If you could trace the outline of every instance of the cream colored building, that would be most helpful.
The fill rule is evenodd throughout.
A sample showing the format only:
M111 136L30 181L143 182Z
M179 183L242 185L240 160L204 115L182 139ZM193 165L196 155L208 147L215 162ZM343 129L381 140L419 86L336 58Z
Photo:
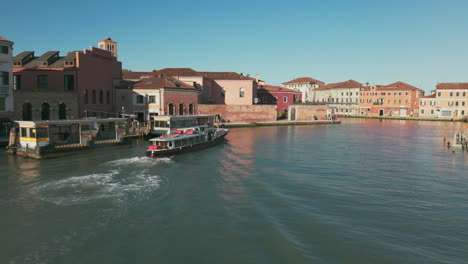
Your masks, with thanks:
M454 119L459 119L468 117L468 83L439 83L431 95L420 98L419 107L419 116L429 118Z
M13 114L14 105L13 96L13 88L14 82L12 70L12 66L13 42L10 41L0 36L0 118L12 118ZM0 124L0 129L3 129L2 124Z
M302 93L302 101L305 102L312 102L316 100L316 98L315 91L320 87L324 85L324 82L308 77L300 77L302 78L297 78L293 80L283 83L284 87L296 90Z
M358 115L359 103L359 91L364 86L360 83L353 80L349 80L342 82L329 84L322 86L315 90L315 100L312 102L319 103L329 104L329 110L331 115Z

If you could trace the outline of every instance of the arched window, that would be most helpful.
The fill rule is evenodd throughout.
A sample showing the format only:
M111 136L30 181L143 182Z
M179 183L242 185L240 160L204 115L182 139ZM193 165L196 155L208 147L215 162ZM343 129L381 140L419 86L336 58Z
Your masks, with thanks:
M170 103L168 106L168 109L169 115L174 115L174 104Z
M101 89L99 92L99 104L103 104L104 103L103 92Z
M59 104L59 119L67 119L67 109L66 104L64 104L63 102Z
M96 94L96 90L93 89L92 92L92 104L96 104L97 103L96 98L97 100L96 96L97 98Z
M84 104L88 104L88 90L86 90L88 89L84 90Z
M110 104L110 93L108 90L106 93L106 103L109 104Z
M239 90L239 95L240 97L244 97L244 89L242 86Z
M31 121L32 119L32 107L31 103L24 103L23 106L23 120L26 121Z
M189 114L192 115L194 114L194 108L193 104L189 104Z
M50 105L48 103L44 102L43 104L42 102L41 109L41 120L50 120Z
M184 115L184 106L181 102L181 104L179 104L179 115Z

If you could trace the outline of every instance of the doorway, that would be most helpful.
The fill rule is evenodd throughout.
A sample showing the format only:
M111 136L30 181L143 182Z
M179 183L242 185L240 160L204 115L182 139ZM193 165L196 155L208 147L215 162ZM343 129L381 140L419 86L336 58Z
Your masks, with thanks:
M384 114L384 110L383 109L379 109L379 116L383 116Z

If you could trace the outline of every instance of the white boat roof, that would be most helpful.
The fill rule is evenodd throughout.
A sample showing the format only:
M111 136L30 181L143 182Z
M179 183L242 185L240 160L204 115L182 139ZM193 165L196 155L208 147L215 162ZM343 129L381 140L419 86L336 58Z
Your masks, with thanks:
M63 120L51 120L29 121L14 121L17 123L21 126L24 125L65 125L72 124L91 123L95 123L116 122L124 122L128 120L127 118L105 118L99 119L93 118L89 118L87 119Z
M160 142L164 141L165 142L169 141L173 141L181 139L194 137L199 136L204 134L197 133L195 134L190 135L184 134L173 134L150 139L149 141L153 142L156 141Z

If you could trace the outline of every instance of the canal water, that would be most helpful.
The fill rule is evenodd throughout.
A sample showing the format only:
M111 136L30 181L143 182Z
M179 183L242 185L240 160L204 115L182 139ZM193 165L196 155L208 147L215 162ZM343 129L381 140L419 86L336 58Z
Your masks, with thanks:
M0 152L0 263L217 263L468 263L468 153L449 151L445 146L444 137L452 137L454 131L468 128L464 123L362 120L346 120L340 125L245 128L231 129L227 142L206 150L158 160L144 158L146 142L135 140L131 146L108 147L61 158L39 161L10 156Z

